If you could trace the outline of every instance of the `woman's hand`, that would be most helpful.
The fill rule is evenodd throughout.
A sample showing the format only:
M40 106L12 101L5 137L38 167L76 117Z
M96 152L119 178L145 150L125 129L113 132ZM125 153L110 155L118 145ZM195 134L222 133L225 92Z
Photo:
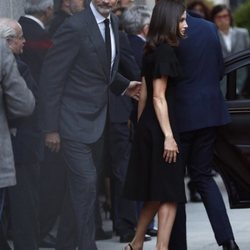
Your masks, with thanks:
M169 163L176 162L177 156L177 155L179 152L177 144L173 136L166 136L164 142L164 150L163 157L165 161Z

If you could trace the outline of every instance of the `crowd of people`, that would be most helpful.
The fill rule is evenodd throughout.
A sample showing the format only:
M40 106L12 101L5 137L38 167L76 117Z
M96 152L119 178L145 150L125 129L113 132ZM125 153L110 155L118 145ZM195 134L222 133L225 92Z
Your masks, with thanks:
M250 47L249 35L246 29L234 27L230 9L224 5L216 5L210 10L203 1L194 1L185 6L182 0L157 0L152 12L143 5L136 5L129 1L120 1L118 7L115 0L61 0L59 8L55 13L53 0L25 0L24 13L18 21L8 18L0 18L0 98L1 102L0 113L1 124L0 129L0 250L10 250L8 239L12 239L15 250L37 250L41 247L50 247L61 250L97 250L96 240L110 239L114 234L119 235L119 241L126 244L125 250L143 249L143 242L157 236L156 250L187 250L184 176L187 172L190 177L192 190L201 196L197 199L203 202L217 242L225 250L238 250L222 196L213 178L213 151L217 128L231 122L221 89L224 72L223 57ZM113 232L104 232L102 224L101 209L109 213L113 223ZM243 94L247 87L243 84L237 88L239 94ZM105 202L100 202L99 193L105 194ZM56 239L50 232L56 227ZM158 224L153 220L158 215Z

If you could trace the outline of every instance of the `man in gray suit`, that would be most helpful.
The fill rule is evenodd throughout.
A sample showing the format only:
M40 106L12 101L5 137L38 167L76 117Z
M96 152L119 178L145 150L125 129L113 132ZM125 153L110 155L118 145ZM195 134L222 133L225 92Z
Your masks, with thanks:
M219 4L219 5L214 6L212 10L211 11L211 18L213 22L214 22L218 29L218 34L219 36L222 49L223 57L225 57L232 54L246 49L250 47L250 39L249 35L248 30L244 28L240 28L233 26L233 19L231 11L227 6L223 4Z
M0 222L1 220L1 215L3 204L3 191L5 187L16 185L15 171L13 155L11 142L10 133L7 120L23 116L29 116L33 111L35 106L35 102L34 97L30 90L27 87L25 82L19 73L16 64L15 59L12 53L7 47L6 41L0 38Z
M124 94L135 97L139 94L140 83L134 81L130 82L117 72L119 57L118 24L115 16L110 13L117 0L92 0L89 6L83 11L71 17L60 27L53 40L53 46L49 51L45 60L40 80L43 121L43 129L45 133L45 144L53 151L58 151L62 143L63 155L68 166L69 174L69 188L77 223L78 242L79 250L96 250L94 223L94 206L96 194L96 163L100 157L97 152L101 142L106 122L109 89L118 95Z
M220 41L221 46L223 55L224 58L237 52L245 50L250 48L250 39L249 34L247 29L233 26L233 17L231 11L228 6L222 4L218 4L220 5L215 5L211 11L211 18L213 22L214 22L218 29L218 34ZM246 68L241 68L237 73L237 93L240 95L244 95L244 84L247 79L247 72ZM226 92L226 77L221 81L221 88L224 95Z

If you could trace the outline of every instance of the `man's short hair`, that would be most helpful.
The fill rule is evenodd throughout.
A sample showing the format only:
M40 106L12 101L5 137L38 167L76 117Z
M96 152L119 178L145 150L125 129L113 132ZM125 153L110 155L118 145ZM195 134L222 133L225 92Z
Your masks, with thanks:
M41 15L48 7L52 7L52 9L54 5L53 0L25 0L24 9L25 14L33 15L36 14Z
M145 25L150 23L151 13L149 10L149 9L142 5L137 5L133 6L124 11L121 18L122 26L127 33L135 35L140 33Z

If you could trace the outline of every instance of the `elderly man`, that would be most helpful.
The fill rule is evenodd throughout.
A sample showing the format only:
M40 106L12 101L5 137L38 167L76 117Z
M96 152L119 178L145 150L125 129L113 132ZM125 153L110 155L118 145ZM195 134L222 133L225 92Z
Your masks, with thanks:
M8 189L13 240L15 249L24 250L38 250L38 245L39 231L38 224L38 196L39 160L41 149L41 141L37 123L37 112L33 112L33 114L26 118L16 119L9 125L16 130L12 137L12 143L13 147L15 164L17 181L17 185ZM22 27L17 21L6 18L0 18L0 36L6 39L11 50L15 56L19 71L34 95L36 94L37 85L33 78L27 65L19 59L19 55L23 52L23 48L25 40L23 36Z
M14 57L7 47L5 40L0 38L0 105L0 172L0 221L1 219L2 210L3 204L3 196L4 188L15 185L16 183L14 161L12 148L9 128L8 123L9 120L15 118L29 115L33 112L35 104L34 96L31 91L27 88L26 84L23 79L20 75L17 69L15 59Z

